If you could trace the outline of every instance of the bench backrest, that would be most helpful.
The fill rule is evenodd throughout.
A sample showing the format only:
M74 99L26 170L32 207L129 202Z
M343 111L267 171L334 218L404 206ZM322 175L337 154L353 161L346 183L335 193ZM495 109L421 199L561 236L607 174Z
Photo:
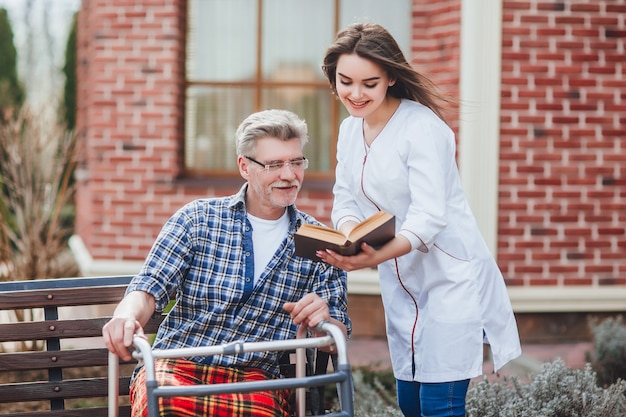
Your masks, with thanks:
M90 277L4 282L0 283L0 310L17 311L36 309L41 317L30 321L0 322L0 346L6 347L8 342L44 341L45 347L43 351L20 351L0 353L0 376L4 375L0 384L0 416L18 416L27 414L5 410L29 411L27 415L64 416L84 416L95 417L107 415L107 369L108 353L101 339L101 327L109 320L110 316L87 312L85 317L58 318L60 307L116 305L122 298L132 276L113 276L109 277ZM135 364L120 367L120 394L127 397L130 376ZM129 416L130 412L127 401L121 401L119 416ZM157 317L146 328L146 333L155 333L160 321ZM72 348L71 343L81 337L81 344L88 347ZM9 375L16 375L21 379L5 382Z

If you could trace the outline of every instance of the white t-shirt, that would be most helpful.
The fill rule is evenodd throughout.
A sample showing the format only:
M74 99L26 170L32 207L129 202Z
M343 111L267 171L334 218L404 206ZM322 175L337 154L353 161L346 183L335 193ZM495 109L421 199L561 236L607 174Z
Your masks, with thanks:
M252 237L253 241L254 261L254 284L256 285L261 274L284 239L287 234L289 226L289 220L287 210L285 210L284 214L279 218L275 220L267 220L256 217L248 213L247 215L253 230Z

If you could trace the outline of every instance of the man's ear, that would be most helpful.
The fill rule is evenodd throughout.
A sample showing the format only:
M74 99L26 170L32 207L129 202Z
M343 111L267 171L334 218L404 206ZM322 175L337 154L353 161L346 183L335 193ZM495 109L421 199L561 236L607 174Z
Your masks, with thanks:
M237 163L239 168L240 174L244 179L248 180L250 175L249 171L250 163L247 159L242 156L238 156L237 161Z

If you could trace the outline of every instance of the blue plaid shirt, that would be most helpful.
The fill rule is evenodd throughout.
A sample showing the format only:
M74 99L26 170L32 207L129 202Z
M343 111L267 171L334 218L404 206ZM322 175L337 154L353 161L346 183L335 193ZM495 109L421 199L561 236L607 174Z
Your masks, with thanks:
M156 301L156 312L162 312L172 298L176 303L159 328L154 345L154 349L163 349L217 345L234 341L258 341L293 339L297 328L282 307L285 302L294 302L313 291L328 303L331 316L344 324L351 332L351 323L347 315L347 273L322 262L316 262L294 255L294 233L302 223L318 223L315 219L292 206L288 207L290 223L288 234L262 273L257 284L253 284L253 266L252 227L246 216L245 201L246 184L237 194L229 197L196 200L179 209L166 223L157 238L139 274L133 278L126 292L141 290L153 295ZM237 355L222 355L188 358L194 361L212 365L260 368L278 375L277 359L282 352L256 352Z

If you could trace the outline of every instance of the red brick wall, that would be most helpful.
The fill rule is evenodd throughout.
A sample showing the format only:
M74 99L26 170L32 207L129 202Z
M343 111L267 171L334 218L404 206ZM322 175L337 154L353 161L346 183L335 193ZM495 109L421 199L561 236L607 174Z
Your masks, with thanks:
M503 22L501 144L498 261L510 285L595 285L624 284L626 280L626 190L626 153L624 135L626 116L626 85L623 60L626 6L609 1L503 1ZM184 0L140 2L125 0L84 0L79 19L79 100L78 129L84 145L84 159L80 169L76 230L95 259L142 260L166 218L181 205L196 197L231 194L239 187L237 182L181 180L182 112L184 101ZM447 92L457 95L459 78L461 0L414 0L412 62ZM321 187L320 192L310 188L301 193L298 206L327 223L331 205L329 187ZM448 121L456 128L458 117Z
M509 283L515 285L622 285L626 283L626 140L626 83L624 61L626 3L612 1L506 1L503 6L501 144L498 261Z
M413 0L413 40L411 52L412 56L411 62L418 71L426 75L433 80L443 94L457 99L459 93L460 39L461 0ZM451 112L446 115L446 121L458 132L458 114Z
M84 146L83 160L79 172L76 231L83 238L94 259L142 259L163 222L175 209L190 197L174 183L180 172L181 141L184 74L184 9L182 0L139 2L124 0L92 0L83 2L79 20L79 102L78 132Z

